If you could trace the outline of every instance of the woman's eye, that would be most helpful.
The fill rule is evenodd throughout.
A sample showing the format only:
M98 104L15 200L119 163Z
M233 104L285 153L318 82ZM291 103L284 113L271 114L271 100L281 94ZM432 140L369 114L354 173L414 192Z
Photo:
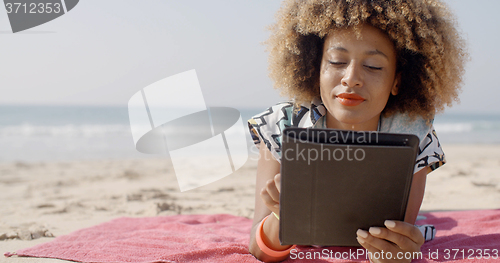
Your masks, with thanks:
M382 67L377 67L365 65L365 67L366 67L372 70L382 70Z
M344 62L330 61L329 60L330 64L335 65L343 65L348 64Z

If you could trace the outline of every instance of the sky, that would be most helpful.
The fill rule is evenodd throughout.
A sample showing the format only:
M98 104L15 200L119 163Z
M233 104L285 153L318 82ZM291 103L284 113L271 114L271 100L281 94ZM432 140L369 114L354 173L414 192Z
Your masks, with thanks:
M227 1L157 0L138 1L126 0L82 0L76 7L66 14L43 25L17 33L12 33L6 11L0 7L0 105L71 105L126 106L131 96L144 87L164 78L192 69L196 70L205 101L208 106L225 106L239 108L265 108L284 100L273 87L267 71L267 54L262 43L269 35L266 27L273 23L275 14L281 3L277 0ZM500 8L500 0L444 0L456 15L464 37L468 41L471 60L467 65L463 91L460 96L461 104L453 106L448 112L491 112L500 113L500 103L496 102L500 95L500 87L495 78L500 74L500 56L498 27L500 18L497 13Z

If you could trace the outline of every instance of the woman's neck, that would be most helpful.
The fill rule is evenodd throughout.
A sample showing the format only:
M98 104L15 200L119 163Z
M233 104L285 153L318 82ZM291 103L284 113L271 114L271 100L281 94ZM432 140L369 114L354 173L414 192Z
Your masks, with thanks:
M344 123L339 121L332 116L331 114L327 112L326 116L326 127L328 128L344 130L363 131L377 131L378 129L380 114L377 115L373 118L365 122L357 124Z

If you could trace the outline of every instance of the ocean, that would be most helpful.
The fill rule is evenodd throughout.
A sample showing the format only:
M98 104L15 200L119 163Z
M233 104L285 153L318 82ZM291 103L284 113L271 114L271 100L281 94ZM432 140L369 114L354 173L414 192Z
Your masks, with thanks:
M160 157L158 155L143 154L135 150L128 117L128 109L124 107L56 106L0 106L0 162L33 162L102 159L142 158ZM435 118L434 125L440 141L445 144L453 143L468 144L466 143L500 144L500 114L471 114L446 113ZM263 108L257 109L239 109L243 122L264 109Z

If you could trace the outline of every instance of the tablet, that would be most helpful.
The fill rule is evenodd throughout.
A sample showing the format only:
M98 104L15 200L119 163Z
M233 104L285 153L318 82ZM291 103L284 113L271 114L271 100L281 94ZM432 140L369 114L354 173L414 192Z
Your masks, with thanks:
M281 159L280 224L279 238L282 245L360 246L356 239L357 228L367 230L372 226L384 227L384 220L404 220L419 142L418 136L407 134L395 134L375 132L362 132L326 129L300 128L286 128L283 132Z

